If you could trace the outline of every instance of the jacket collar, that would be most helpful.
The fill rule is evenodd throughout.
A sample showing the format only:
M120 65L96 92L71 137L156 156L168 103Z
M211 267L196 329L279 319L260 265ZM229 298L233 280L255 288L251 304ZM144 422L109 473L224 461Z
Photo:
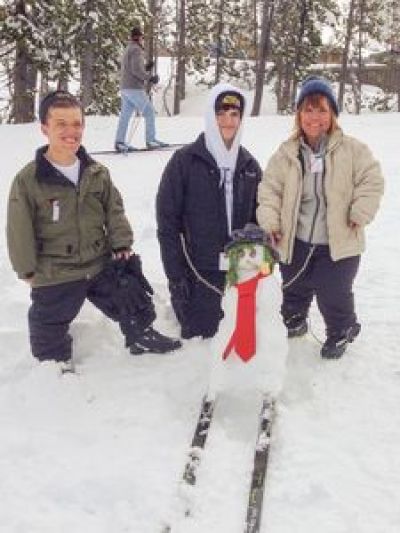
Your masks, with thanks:
M201 133L195 141L188 147L188 152L204 160L205 162L214 167L217 167L217 163L213 157L207 149L205 143L205 138L204 133ZM236 166L236 171L244 167L251 158L250 153L244 148L240 145Z
M35 159L36 163L36 176L37 181L52 184L65 185L63 186L74 185L52 165L45 156L45 154L49 146L47 145L41 147L37 150ZM97 164L88 154L83 146L80 146L76 155L80 161L80 168L79 179L80 179L85 169L92 165Z
M298 159L299 153L300 143L300 139L296 137L292 136L286 141L282 144L282 148L290 158ZM325 155L335 149L342 142L343 136L343 131L341 128L337 128L328 138L325 150Z

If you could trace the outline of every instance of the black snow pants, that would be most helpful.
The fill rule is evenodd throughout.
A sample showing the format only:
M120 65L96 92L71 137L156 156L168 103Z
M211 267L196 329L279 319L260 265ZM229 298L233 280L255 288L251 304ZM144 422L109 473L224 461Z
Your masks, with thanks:
M314 296L325 323L328 334L346 329L356 323L357 319L354 308L353 282L359 267L360 259L359 255L335 261L331 259L328 245L317 245L309 263L306 269L293 284L283 290L283 302L281 311L284 320L287 320L294 315L299 314L307 318L310 305ZM290 281L302 267L310 250L311 245L296 238L295 242L292 261L290 265L280 264L283 285Z
M33 356L42 361L47 360L65 361L72 357L72 336L68 333L70 324L78 314L84 303L86 298L108 317L113 320L118 322L125 339L126 347L134 342L139 332L143 331L143 323L138 327L137 320L133 317L121 312L121 306L117 299L113 299L112 295L115 288L113 279L108 270L105 269L91 280L81 280L49 286L38 287L31 290L31 298L32 302L28 315L31 349ZM151 315L149 322L153 319Z
M214 336L218 329L219 323L223 316L221 305L222 296L199 280L191 273L189 280L190 294L188 300L183 305L175 301L173 294L171 294L171 302L178 320L181 326L181 334L182 338L187 339L197 336L208 338ZM225 280L225 272L221 271L202 270L199 273L202 277L222 292L224 288Z

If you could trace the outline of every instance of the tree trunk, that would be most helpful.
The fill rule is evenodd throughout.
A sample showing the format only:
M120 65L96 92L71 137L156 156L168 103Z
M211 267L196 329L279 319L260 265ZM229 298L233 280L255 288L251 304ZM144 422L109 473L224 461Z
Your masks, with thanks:
M274 0L264 0L263 8L260 43L258 50L256 73L255 93L253 107L251 113L252 116L257 116L260 112L264 86L265 76L265 66L270 46L270 41L271 27L274 14Z
M282 90L281 91L281 112L287 113L291 108L291 82L293 78L293 67L291 62L287 61L283 66Z
M219 83L221 76L221 58L223 54L222 45L223 47L222 38L224 28L223 23L224 0L220 0L220 3L218 13L218 19L216 41L216 54L215 77L215 84Z
M15 65L13 75L12 118L15 123L24 123L34 121L34 109L35 93L37 77L37 69L34 65L23 37L16 42L15 57ZM15 6L15 13L16 17L21 16L26 18L26 5L24 0L19 0Z
M34 112L35 93L37 78L37 70L32 61L23 41L17 41L14 74L14 85L12 109L12 115L14 123L24 123L33 121L35 117Z
M257 60L258 38L258 34L259 28L257 12L257 0L253 0L253 26L254 28L252 42L252 51L251 58L255 58L255 67L257 70Z
M342 56L341 75L339 86L338 103L339 110L342 111L343 110L344 90L347 77L349 54L351 41L352 37L354 22L354 18L355 0L350 0L349 13L347 22L345 43Z
M354 108L355 114L360 114L361 110L362 98L362 88L361 84L362 70L362 54L363 34L364 14L365 0L359 0L359 9L358 32L357 54L356 59L357 63L357 67L356 71L352 69L351 76L352 86L353 90L354 104Z
M95 54L94 44L95 42L95 37L92 24L90 17L86 17L86 24L83 35L83 40L84 44L81 56L80 72L81 94L81 100L84 111L88 108L93 101L94 72ZM91 9L91 3L88 3L87 9Z
M156 27L155 23L156 17L156 0L148 0L148 6L151 17L148 27L148 31L145 33L147 34L146 45L147 56L150 60L154 60L155 56L156 56L155 52L156 44L155 46L156 34Z
M180 113L180 101L184 98L186 62L185 59L185 44L186 22L185 16L186 0L179 0L177 12L177 47L176 60L174 102L173 114L176 115Z
M293 112L295 108L295 103L297 90L298 78L298 70L300 66L301 61L302 47L305 31L305 27L309 8L307 0L301 0L300 12L299 29L296 41L295 48L295 53L293 65L293 76L291 94L291 108Z
M49 87L48 74L47 72L41 71L40 81L39 92L39 99L40 101L46 96L49 91Z

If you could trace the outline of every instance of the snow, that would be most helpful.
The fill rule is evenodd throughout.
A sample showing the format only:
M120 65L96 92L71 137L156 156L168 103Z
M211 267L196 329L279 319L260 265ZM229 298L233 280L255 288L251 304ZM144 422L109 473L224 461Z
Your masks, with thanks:
M175 507L178 485L213 359L212 341L190 340L176 355L132 357L126 352L118 328L87 303L72 328L77 375L60 376L54 363L38 364L30 355L27 330L28 286L17 280L8 263L4 231L0 235L0 283L2 288L0 368L0 533L157 533L166 520L177 518ZM381 162L388 183L380 214L368 230L367 248L355 286L357 309L363 328L360 336L339 361L321 361L318 343L311 338L290 341L285 384L277 402L277 416L273 427L262 533L398 533L400 521L398 495L400 488L400 364L397 351L400 314L399 246L395 235L399 227L398 144L400 129L398 114L365 114L340 118L345 131L366 141ZM193 516L178 524L175 531L183 533L240 533L243 527L260 404L257 395L232 387L219 395L207 445L199 470L198 485L192 492ZM157 328L174 336L178 330L169 302L155 232L154 200L160 176L171 152L160 152L118 156L102 156L122 194L136 237L135 249L143 258L145 272L156 290ZM32 157L35 147L43 142L38 125L1 125L0 213L5 221L7 196L13 175ZM243 141L264 166L272 152L291 130L292 118L271 116L246 119ZM201 117L188 115L180 118L157 118L158 137L169 142L192 141L203 126ZM91 117L87 121L85 145L90 149L111 147L117 118ZM323 327L318 313L313 309L312 328L318 338L323 339ZM137 145L143 143L142 124L133 138Z

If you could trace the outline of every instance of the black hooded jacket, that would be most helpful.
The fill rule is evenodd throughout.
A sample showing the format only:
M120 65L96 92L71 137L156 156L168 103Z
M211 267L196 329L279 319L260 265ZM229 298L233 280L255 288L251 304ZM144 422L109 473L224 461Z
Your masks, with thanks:
M224 187L221 183L219 170L214 159L205 146L204 134L201 134L195 142L177 151L170 160L164 171L159 188L156 202L158 233L164 269L169 280L176 281L183 277L189 268L183 251L179 234L183 234L191 260L198 270L219 270L219 255L229 240ZM244 148L240 147L233 180L233 210L232 229L243 228L246 223L255 221L257 187L261 179L261 168L253 156Z

